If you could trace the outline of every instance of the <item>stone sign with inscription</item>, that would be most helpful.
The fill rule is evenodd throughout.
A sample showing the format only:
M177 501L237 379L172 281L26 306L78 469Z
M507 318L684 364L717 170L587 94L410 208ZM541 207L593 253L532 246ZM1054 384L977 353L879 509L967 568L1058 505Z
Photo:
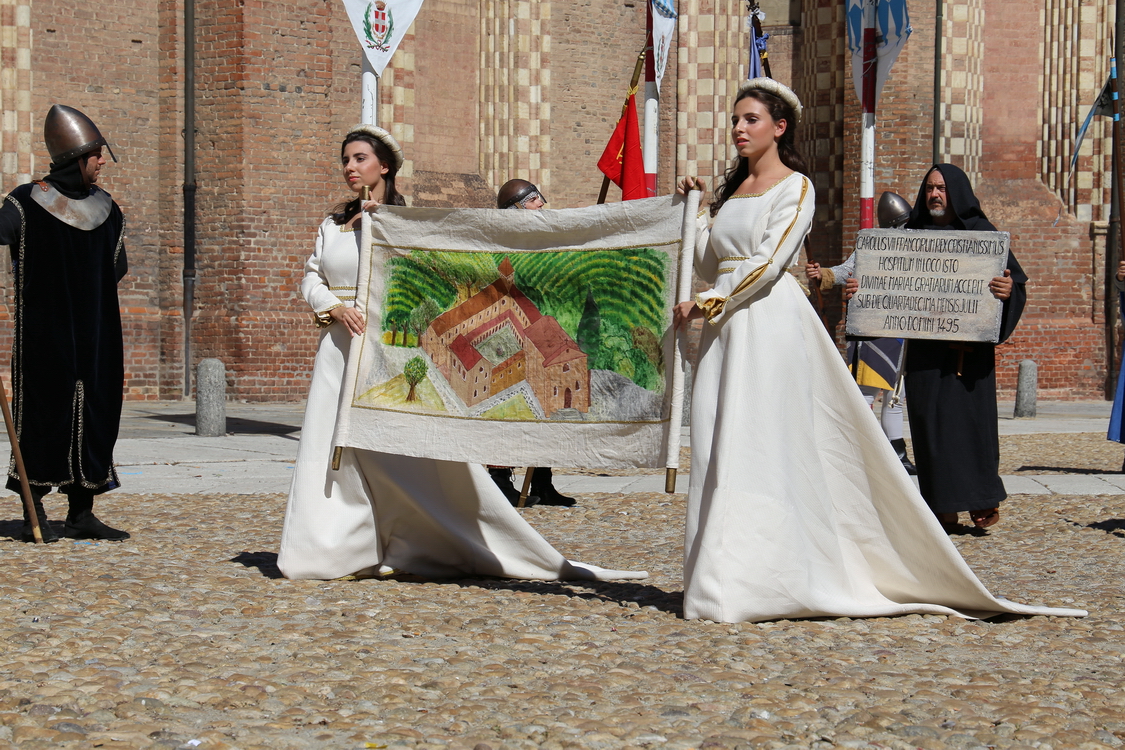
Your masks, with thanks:
M1004 275L1011 237L1008 232L867 229L860 231L857 238L855 275L860 287L848 304L846 332L851 336L990 342L998 342L1003 303L989 291L990 279Z

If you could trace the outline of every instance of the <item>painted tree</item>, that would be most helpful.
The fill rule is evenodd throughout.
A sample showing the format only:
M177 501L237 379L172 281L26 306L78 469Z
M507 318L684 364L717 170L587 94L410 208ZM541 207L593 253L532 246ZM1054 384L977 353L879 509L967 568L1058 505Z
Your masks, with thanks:
M409 390L406 399L407 403L417 400L416 387L425 379L427 372L427 366L425 361L421 356L416 356L405 363L403 371L403 375L409 385Z
M421 302L410 314L408 321L408 327L415 332L416 342L419 345L422 336L433 320L441 314L442 310L431 298L425 298Z
M440 278L456 290L454 306L469 299L498 278L497 262L489 254L483 253L417 252L412 252L406 261L414 263Z
M592 290L588 290L582 315L578 324L576 342L581 350L588 355L593 355L597 352L600 345L600 311Z

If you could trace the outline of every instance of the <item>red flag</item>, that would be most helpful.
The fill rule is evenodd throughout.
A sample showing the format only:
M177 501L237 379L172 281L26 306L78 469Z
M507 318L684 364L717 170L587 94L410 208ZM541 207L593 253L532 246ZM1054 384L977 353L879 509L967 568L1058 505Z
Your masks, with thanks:
M619 120L603 154L598 162L598 167L608 178L622 189L622 201L648 197L647 193L634 93L629 96L623 115Z

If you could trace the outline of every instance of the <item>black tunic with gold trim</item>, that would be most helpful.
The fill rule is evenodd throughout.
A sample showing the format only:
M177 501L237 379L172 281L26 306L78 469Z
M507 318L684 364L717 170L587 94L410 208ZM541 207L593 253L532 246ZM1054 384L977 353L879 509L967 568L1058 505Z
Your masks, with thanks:
M0 207L0 244L9 244L13 265L15 316L12 367L13 413L29 481L35 487L57 486L63 492L83 490L97 494L120 486L112 457L120 420L124 379L122 330L116 285L127 272L123 214L106 192L95 186L82 200L67 197L47 183L29 183L12 190ZM13 460L9 464L8 488L19 492L19 480Z

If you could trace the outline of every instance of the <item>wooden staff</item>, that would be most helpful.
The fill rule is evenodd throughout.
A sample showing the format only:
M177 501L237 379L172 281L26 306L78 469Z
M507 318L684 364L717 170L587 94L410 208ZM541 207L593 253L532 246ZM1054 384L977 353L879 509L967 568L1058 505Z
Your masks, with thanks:
M532 480L535 467L527 467L517 507L521 508L526 507L526 501L529 495Z
M361 188L359 199L360 204L359 208L361 227L365 217L363 215L364 209L364 205L370 198L370 187L364 184ZM334 446L331 463L331 467L333 471L338 471L341 467L343 446ZM357 295L356 304L358 304L358 290ZM345 383L347 381L345 375Z
M629 90L626 96L622 109L622 117L625 113L625 109L629 104L629 98L637 93L640 79L644 66L646 56L651 46L651 30L646 37L645 45L638 57L632 77ZM611 181L609 177L603 175L603 181L597 204L601 205L605 203Z
M822 279L818 279L814 281L810 281L810 292L814 306L822 323L831 336L833 332L827 320L826 309L823 292L820 285ZM811 246L807 234L803 241L806 258L806 263L814 263L811 257Z
M0 407L13 453L17 472L20 478L21 493L24 505L31 521L33 536L36 543L44 543L42 533L27 477L23 459L9 405L6 390L0 378Z

